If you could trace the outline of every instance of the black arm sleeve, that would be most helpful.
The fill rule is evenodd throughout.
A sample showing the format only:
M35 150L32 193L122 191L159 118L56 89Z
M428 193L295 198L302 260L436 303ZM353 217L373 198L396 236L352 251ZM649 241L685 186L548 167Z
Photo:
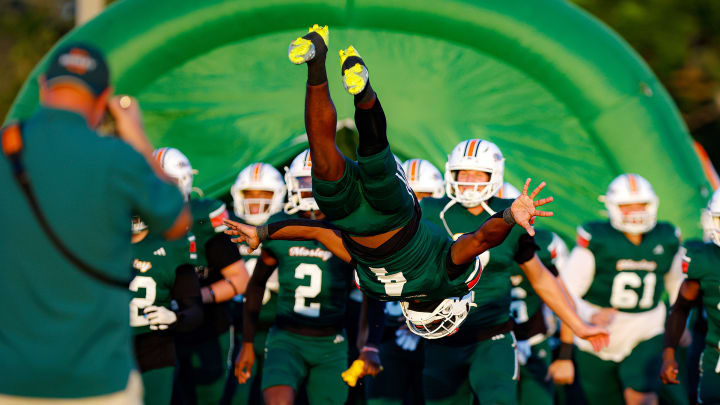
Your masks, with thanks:
M674 304L671 308L670 312L666 320L664 340L664 347L670 347L674 348L678 346L680 340L685 329L687 319L694 302L686 299L682 294L679 294Z
M554 264L550 264L547 268L555 277L559 277L559 273L555 265Z
M335 230L336 228L329 222L321 220L306 219L300 218L292 218L294 219L289 219L275 222L267 224L268 234L269 239L273 239L273 235L284 228L293 227L307 228L320 228L331 229Z
M245 295L245 300L243 308L243 342L253 342L259 317L259 314L262 307L262 301L265 290L265 286L274 269L266 264L260 257L256 263L253 273L248 283Z
M218 271L242 259L242 257L236 244L232 242L230 236L222 233L218 233L208 240L205 245L206 258L208 263L209 268Z
M518 242L517 248L514 255L514 260L519 264L523 264L532 259L535 254L535 252L540 250L539 246L535 243L534 237L528 234L524 234L519 237Z
M372 299L366 296L367 304L367 311L368 333L367 344L371 345L377 348L380 346L384 334L385 320L385 303L377 300Z
M171 295L178 305L177 318L175 325L175 329L180 332L188 332L193 330L201 325L204 319L204 313L202 307L199 282L193 266L188 264L179 266L176 270L176 275L174 284L172 288Z

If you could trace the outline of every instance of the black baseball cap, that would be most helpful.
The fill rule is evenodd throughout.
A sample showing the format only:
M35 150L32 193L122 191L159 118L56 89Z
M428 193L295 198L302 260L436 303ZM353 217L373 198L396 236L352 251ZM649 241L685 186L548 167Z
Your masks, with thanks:
M62 47L55 52L51 58L50 63L45 76L49 85L54 82L69 81L78 83L87 87L96 96L100 94L108 88L110 79L108 66L102 53L97 49L89 45L81 43L73 43Z

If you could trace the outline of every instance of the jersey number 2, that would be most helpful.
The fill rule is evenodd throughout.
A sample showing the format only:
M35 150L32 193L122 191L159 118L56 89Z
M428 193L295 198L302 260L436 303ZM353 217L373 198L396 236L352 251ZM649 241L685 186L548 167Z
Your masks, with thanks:
M654 295L656 283L656 273L648 273L641 279L639 275L631 272L621 272L614 277L610 302L614 308L633 308L637 306L642 309L646 309L652 307ZM643 286L642 298L632 289L626 287L637 288Z
M296 267L294 277L301 280L308 276L310 277L310 286L298 286L295 291L295 300L294 311L302 315L310 317L319 317L321 304L316 302L312 302L307 305L305 300L315 298L320 294L322 283L322 271L318 265L303 263Z
M149 320L144 317L142 313L143 309L153 304L156 298L156 290L157 284L153 278L145 276L136 276L132 281L129 286L130 291L137 292L141 288L145 288L145 297L135 297L130 302L130 327L137 327L146 326L150 324Z

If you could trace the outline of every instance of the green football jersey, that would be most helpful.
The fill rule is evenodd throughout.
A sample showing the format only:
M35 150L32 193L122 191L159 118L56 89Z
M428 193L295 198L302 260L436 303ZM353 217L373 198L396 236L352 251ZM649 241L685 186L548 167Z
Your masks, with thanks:
M472 290L474 303L478 306L472 308L460 331L464 328L476 328L497 325L508 321L510 314L511 290L511 273L516 264L514 258L520 236L527 232L519 226L514 226L505 241L501 244L485 252L480 256L483 267L481 277ZM444 213L444 217L450 232L454 239L465 233L475 232L492 215L486 211L476 216L472 214L460 204L455 204ZM424 198L421 202L424 219L444 228L440 214L450 201L446 196L440 199ZM513 200L497 198L492 198L487 202L489 207L496 212L501 212L512 204Z
M263 248L278 260L278 272L279 286L277 308L277 320L293 324L314 327L324 327L341 325L345 316L348 292L353 286L353 268L335 256L317 241L296 241L268 240L263 243ZM269 222L273 222L287 219L300 218L296 215L289 216L281 212L272 217Z
M512 267L511 276L512 289L511 292L512 299L511 308L511 314L516 324L521 324L528 321L537 311L542 309L543 302L534 290L521 268L517 264ZM554 264L556 257L560 254L567 254L567 247L559 236L548 230L535 228L536 232L534 238L536 243L540 249L536 254L540 260L547 268L551 268Z
M212 277L208 274L207 265L208 264L205 253L205 246L208 241L218 233L223 232L226 228L223 221L229 218L229 214L226 207L226 204L218 200L204 198L202 199L191 199L189 203L193 219L193 223L191 231L195 236L197 241L197 255L198 257L196 269L201 286L206 286L220 279L221 275L216 275Z
M149 306L160 306L170 309L172 299L171 293L175 280L177 268L184 264L194 265L197 257L195 250L196 246L195 237L191 234L174 241L169 241L159 236L148 234L143 240L132 245L132 249L134 257L133 266L138 272L128 287L133 293L133 297L130 303L130 324L135 334L152 332L149 327L150 323L144 316L143 309Z
M683 260L683 271L685 271L688 279L699 281L701 287L703 304L708 317L708 331L706 335L706 343L716 349L720 348L720 247L711 242L707 243L700 241L688 241L685 245L686 251Z
M595 273L590 287L582 298L591 303L601 307L612 307L621 311L634 313L647 311L657 307L665 288L664 277L669 271L680 244L680 234L677 228L667 222L660 222L649 232L644 234L639 246L634 245L622 233L611 226L609 222L589 222L578 228L577 244L587 248L592 252L595 262Z

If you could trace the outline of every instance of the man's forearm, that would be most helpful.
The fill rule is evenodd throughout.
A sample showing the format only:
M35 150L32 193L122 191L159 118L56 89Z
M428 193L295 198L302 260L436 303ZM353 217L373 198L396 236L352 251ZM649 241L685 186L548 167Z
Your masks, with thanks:
M541 298L558 316L563 322L573 330L577 330L583 323L583 322L573 309L573 306L564 292L558 281L547 269L543 268L534 279L530 280L533 288Z
M468 263L483 252L502 243L511 231L513 225L507 223L503 218L502 212L495 214L491 217L475 232L463 235L454 242L451 251L452 262L459 265Z

